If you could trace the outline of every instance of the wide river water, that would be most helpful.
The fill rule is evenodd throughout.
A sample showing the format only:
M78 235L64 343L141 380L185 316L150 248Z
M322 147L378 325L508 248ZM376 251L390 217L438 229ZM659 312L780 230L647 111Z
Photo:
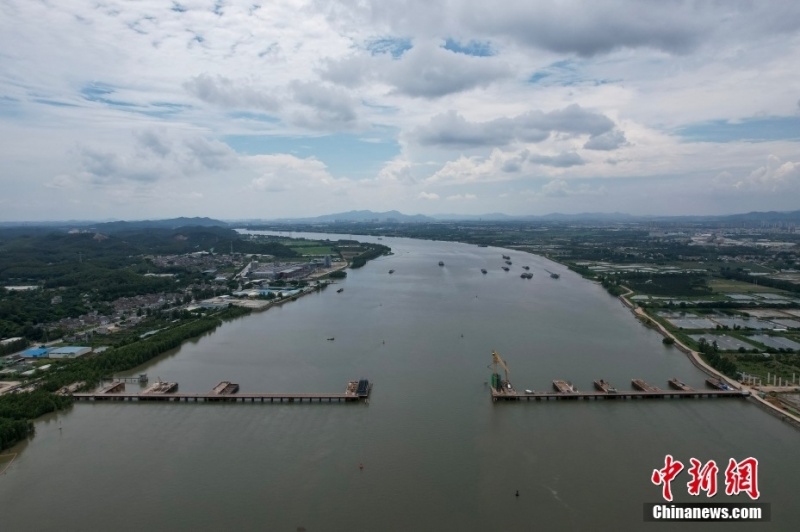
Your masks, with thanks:
M349 273L338 285L281 306L230 322L133 371L180 383L180 391L207 391L223 379L238 382L242 392L341 392L349 380L367 377L375 384L369 404L192 404L83 403L36 422L36 437L10 451L18 455L0 480L0 530L72 531L99 530L453 531L602 530L799 530L800 433L749 401L737 399L525 402L493 404L488 391L492 349L506 359L516 389L552 390L552 379L569 379L582 391L601 377L626 390L634 377L666 389L666 381L675 376L701 389L705 378L678 349L663 346L660 335L641 325L624 306L599 286L543 258L521 252L446 242L383 238L394 253ZM758 458L759 502L771 503L771 523L643 523L643 502L662 502L661 489L650 482L652 470L663 467L666 453L689 466L689 459L714 460L724 472L729 459ZM677 502L749 502L748 496L725 496L722 470L718 476L721 493L712 499L688 496L686 468L671 485ZM503 272L501 253L511 255L511 272ZM520 279L521 265L529 265L534 279ZM338 235L294 235L336 239ZM552 280L544 268L562 274Z

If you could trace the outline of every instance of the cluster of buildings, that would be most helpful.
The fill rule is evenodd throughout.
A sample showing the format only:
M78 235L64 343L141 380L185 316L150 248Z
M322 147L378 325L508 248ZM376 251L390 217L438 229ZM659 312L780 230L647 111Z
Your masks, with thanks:
M52 347L40 346L29 348L19 353L0 358L0 379L12 379L20 377L30 377L39 372L47 371L51 366L50 364L38 365L32 363L37 360L48 359L72 359L87 355L92 352L92 347L74 346ZM25 391L24 387L19 389L21 382L11 382L6 380L0 382L0 393L6 393L15 390ZM104 349L98 347L98 351Z
M193 270L207 270L242 264L245 256L238 253L221 255L209 253L208 251L198 251L198 252L176 255L161 255L148 257L155 266L166 269L177 267L182 269Z

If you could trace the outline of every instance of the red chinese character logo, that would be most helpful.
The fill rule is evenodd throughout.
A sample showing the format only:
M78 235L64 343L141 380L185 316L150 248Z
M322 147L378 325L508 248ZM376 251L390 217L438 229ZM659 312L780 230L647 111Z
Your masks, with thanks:
M684 467L682 463L673 459L672 455L666 455L664 468L659 470L653 470L651 480L655 485L659 485L663 484L662 495L666 501L672 501L671 482Z
M751 499L755 500L759 498L760 494L758 488L757 477L758 459L749 457L737 463L732 457L725 471L726 495L736 495L742 492L746 493Z
M689 495L698 496L704 490L709 498L714 496L717 491L717 474L719 470L714 460L711 460L701 467L701 462L694 458L690 458L691 466L688 471L692 478L687 484Z

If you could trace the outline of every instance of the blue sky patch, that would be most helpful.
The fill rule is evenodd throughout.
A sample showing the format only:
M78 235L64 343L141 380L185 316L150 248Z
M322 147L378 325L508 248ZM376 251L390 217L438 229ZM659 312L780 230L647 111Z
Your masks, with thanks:
M246 120L270 123L277 123L281 121L277 118L264 113L260 113L244 111L229 112L228 115L231 119L235 119Z
M598 86L613 83L615 80L605 79L592 79L581 73L580 68L581 64L573 60L562 60L553 63L534 72L528 79L528 83L536 85L566 87L580 85Z
M167 102L154 102L150 104L150 108L143 109L129 108L122 109L122 110L140 113L149 116L157 118L170 118L183 111L192 109L191 105L182 104Z
M490 43L471 40L465 43L459 42L447 37L443 48L456 53L479 57L486 57L496 55Z
M400 57L403 53L412 48L412 43L410 39L385 37L386 38L376 38L365 43L365 48L374 55L389 53L396 59Z
M584 80L578 71L578 66L576 62L572 60L562 60L553 63L533 73L528 79L528 83L550 86L556 85L559 86L569 86L577 84Z
M109 85L101 83L91 83L91 84L84 86L80 91L84 98L91 101L95 101L100 98L112 93L116 90Z
M750 118L735 122L724 120L717 120L688 125L676 130L677 134L687 141L706 142L758 141L789 140L800 139L800 116L786 116L784 117L766 117Z
M18 99L7 96L0 96L0 117L14 118L22 116L22 110Z
M60 101L50 99L40 98L35 98L31 101L38 103L58 107L79 107L78 105L71 103Z
M326 165L330 173L336 177L347 177L355 179L374 178L386 162L400 153L400 146L395 140L386 140L382 134L378 138L366 140L375 134L368 133L362 136L343 134L315 137L284 137L262 136L230 135L221 139L236 151L247 155L288 153L300 158L315 157Z
M167 102L154 102L149 105L154 107L161 108L175 112L192 109L192 105Z
M540 71L536 72L528 79L529 83L537 84L538 83L546 78L550 77L551 73L543 71Z
M81 88L80 93L84 99L90 101L100 103L114 107L135 107L138 105L131 103L118 100L115 100L105 97L116 92L116 89L109 85L101 83L93 83Z

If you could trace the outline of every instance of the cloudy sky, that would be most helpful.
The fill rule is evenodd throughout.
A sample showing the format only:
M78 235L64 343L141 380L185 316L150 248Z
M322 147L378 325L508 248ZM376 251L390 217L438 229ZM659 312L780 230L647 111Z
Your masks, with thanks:
M231 219L312 216L356 209L431 214L626 212L636 214L705 214L800 209L800 1L565 0L332 1L236 0L1 0L0 5L0 220L127 219L203 216Z

